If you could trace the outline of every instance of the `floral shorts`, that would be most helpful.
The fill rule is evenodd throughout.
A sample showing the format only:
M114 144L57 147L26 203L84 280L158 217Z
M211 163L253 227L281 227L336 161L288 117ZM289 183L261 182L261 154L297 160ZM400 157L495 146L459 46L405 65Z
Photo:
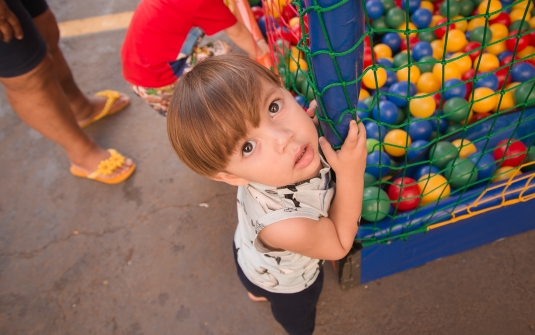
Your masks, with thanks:
M163 116L166 116L169 104L175 88L176 86L176 81L175 83L165 86L157 88L151 88L130 84L131 88L137 95L143 99L154 109ZM184 65L181 69L181 74L184 74L188 72L199 62L205 59L218 55L226 54L230 52L230 48L224 41L218 41L206 44L207 45L200 47L194 46L191 54L187 58Z

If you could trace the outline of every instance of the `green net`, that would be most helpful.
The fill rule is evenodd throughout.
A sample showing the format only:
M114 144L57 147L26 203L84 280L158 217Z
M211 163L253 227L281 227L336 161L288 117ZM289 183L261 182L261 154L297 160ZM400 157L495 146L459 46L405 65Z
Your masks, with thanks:
M258 23L265 27L268 40L273 50L274 70L278 72L286 87L305 109L314 98L323 110L329 109L328 92L334 87L340 88L337 98L346 105L333 118L324 113L319 118L338 139L343 140L344 134L337 128L347 116L358 117L366 124L368 154L363 205L363 224L356 239L366 245L407 237L481 210L503 206L514 200L528 200L535 187L531 182L535 168L535 84L535 11L533 2L527 0L507 1L451 0L439 1L401 0L369 0L362 3L362 13L358 17L365 22L366 32L360 36L353 36L355 43L342 50L333 47L331 40L355 33L347 30L342 21L338 30L329 27L328 15L349 5L351 1L340 1L322 8L318 0L303 1L263 0L264 15ZM355 79L345 80L347 71L337 65L343 57L363 49L363 67ZM326 40L326 49L310 51L310 28ZM330 71L337 80L327 85L317 83L320 72ZM360 92L358 104L351 102L351 88ZM309 27L308 18L316 15L318 27Z

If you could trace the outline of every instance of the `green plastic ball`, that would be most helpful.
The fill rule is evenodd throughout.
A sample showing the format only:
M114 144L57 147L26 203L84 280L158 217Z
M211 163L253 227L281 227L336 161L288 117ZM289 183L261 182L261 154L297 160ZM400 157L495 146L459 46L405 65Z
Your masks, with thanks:
M492 31L488 28L482 26L474 29L470 34L470 41L477 42L481 44L487 44L491 41L492 37Z
M372 186L377 180L374 176L368 173L364 173L364 187L366 188Z
M530 26L528 22L526 21L523 22L523 25L521 20L517 20L517 21L512 22L509 27L509 31L512 32L512 31L519 30L522 25L521 32L524 32L530 29Z
M433 56L424 56L426 57L422 57L417 64L417 67L420 69L421 73L428 72L432 72L433 70L434 65L438 62ZM425 62L429 64L422 64L422 62Z
M308 71L302 70L303 69L299 69L291 73L292 81L294 82L296 89L298 89L303 86L303 83L307 81L308 77Z
M408 64L409 62L409 58L408 53L399 53L393 57L393 64L396 68L400 67L405 64ZM414 60L411 55L410 59L412 63Z
M368 154L373 152L376 151L383 151L382 145L377 139L371 138L367 138L366 141L367 150Z
M308 81L304 81L301 87L300 93L301 92L306 100L310 102L315 99L314 93L312 87L309 83Z
M405 11L400 8L395 7L396 8L389 9L386 15L386 22L389 27L393 28L397 28L402 24L405 22Z
M449 18L452 18L460 14L461 10L461 5L456 1L451 1L445 0L440 6L440 13L443 17L447 18L448 16L448 4L449 6Z
M459 2L460 8L460 15L464 17L472 16L471 15L475 7L474 3L470 0L462 0Z
M390 207L390 200L386 192L379 188L374 186L373 186L364 189L362 209L362 218L369 222L373 222L381 220L386 217L389 211Z
M366 104L369 107L373 107L373 105L374 97L370 96L371 97L368 97L362 100L362 102Z
M527 106L527 107L531 107L535 106L535 87L531 87L535 85L535 81L531 83L527 83L520 86L515 90L514 95L514 99L517 105L518 104L526 102Z
M440 141L431 148L429 153L429 157L433 164L440 169L444 169L449 162L456 158L458 154L458 150L452 143L444 141Z
M535 162L535 146L531 146L528 150L524 163ZM533 165L526 166L522 168L523 173L524 172L533 171L535 170L535 164L531 164Z
M395 0L380 0L382 3L384 7L384 11L386 12L391 9L395 7L396 7Z
M418 33L418 39L421 41L431 42L437 39L436 34L435 36L434 31L430 30L431 31L426 31Z
M288 70L283 66L279 66L278 69L279 75L282 80L283 84L284 82L284 87L288 90L292 89L293 83L291 74L289 74Z
M450 124L446 129L445 135L450 135L456 133L463 130L463 125L462 125L458 123L452 123L454 124Z
M460 158L455 160L448 162L445 168L444 175L447 178L450 185L455 188L461 188L469 186L477 181L478 173L477 169L474 163L467 159Z
M378 29L386 29L388 28L385 17L383 16L382 16L378 18L373 20L372 25L373 28Z
M400 125L404 122L406 121L406 113L404 109L400 108L398 108L398 116L394 123L394 125Z
M448 100L444 103L443 110L445 117L448 121L455 122L459 122L463 121L467 119L470 113L470 105L464 98L455 97Z

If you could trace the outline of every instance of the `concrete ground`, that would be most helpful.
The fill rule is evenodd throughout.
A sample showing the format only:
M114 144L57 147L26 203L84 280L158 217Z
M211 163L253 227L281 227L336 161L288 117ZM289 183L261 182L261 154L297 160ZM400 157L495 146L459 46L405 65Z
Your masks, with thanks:
M128 334L284 334L282 329L271 317L269 303L251 303L235 274L231 246L236 221L235 188L196 176L179 162L168 144L164 119L133 94L122 79L119 52L125 31L118 30L63 39L61 46L82 89L89 95L107 87L129 92L133 104L124 111L88 127L87 132L105 147L113 147L134 158L139 167L133 177L123 184L110 186L74 177L68 173L68 162L61 149L22 123L9 106L0 87L0 334ZM483 334L535 335L535 232L528 232L346 291L339 289L336 275L330 266L326 266L325 286L318 307L316 334ZM136 4L123 0L74 1L49 0L59 22L133 10Z

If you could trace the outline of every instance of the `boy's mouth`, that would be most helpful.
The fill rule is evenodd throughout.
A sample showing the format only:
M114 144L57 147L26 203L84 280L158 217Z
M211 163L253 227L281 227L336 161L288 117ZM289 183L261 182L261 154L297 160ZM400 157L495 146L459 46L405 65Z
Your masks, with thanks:
M305 153L307 147L303 148L303 149L301 153L296 160L295 163L296 164L298 163Z
M315 155L312 146L308 145L305 145L299 153L295 160L295 162L294 167L298 169L304 168L310 165L310 164L313 160Z

